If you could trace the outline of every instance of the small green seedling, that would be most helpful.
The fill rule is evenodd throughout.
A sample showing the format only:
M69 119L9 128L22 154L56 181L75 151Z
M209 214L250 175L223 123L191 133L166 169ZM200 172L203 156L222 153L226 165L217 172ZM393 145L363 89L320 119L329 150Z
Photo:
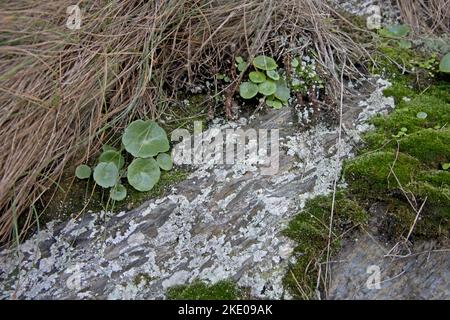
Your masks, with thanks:
M418 119L426 119L428 116L429 115L425 112L418 112L416 116Z
M441 163L442 169L446 171L450 169L450 163L443 163L442 165Z
M91 169L89 166L82 164L77 167L75 173L76 177L80 179L87 179L90 177L91 173Z
M242 57L239 56L235 58L236 66L239 72L240 73L244 72L247 68L248 65L247 64Z
M406 127L402 127L399 132L395 135L392 135L393 138L401 138L407 135L407 133L408 129Z
M243 82L240 86L239 91L240 96L244 99L251 99L257 97L259 93L266 103L267 106L277 109L281 108L283 105L287 105L290 97L290 90L285 81L277 70L278 66L275 60L267 56L262 55L255 57L252 63L254 70L249 73L248 77L248 81ZM247 66L246 62L239 56L236 60L238 66L243 65Z

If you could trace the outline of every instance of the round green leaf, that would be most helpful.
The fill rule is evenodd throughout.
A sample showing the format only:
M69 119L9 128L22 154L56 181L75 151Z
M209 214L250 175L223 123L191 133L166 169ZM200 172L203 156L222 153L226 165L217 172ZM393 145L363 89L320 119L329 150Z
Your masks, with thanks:
M290 96L290 90L286 84L286 82L281 80L276 82L276 88L275 97L284 102L286 102L289 100Z
M80 179L86 179L90 177L91 173L91 169L89 166L82 164L77 167L75 173L76 177Z
M273 70L277 68L277 64L273 58L262 55L255 57L253 61L253 65L258 69L265 70Z
M424 112L420 112L416 114L417 118L422 119L426 119L428 116L428 114Z
M127 190L126 189L123 185L119 184L115 185L110 191L110 198L113 200L117 201L121 201L125 199L127 194Z
M262 83L258 85L258 91L262 94L266 96L268 96L273 95L276 91L277 87L275 82L271 80L267 80Z
M143 159L139 158L132 161L128 168L127 172L127 176L129 184L139 191L145 192L146 191L150 191L159 180L160 178L160 169L156 161L152 158Z
M107 151L118 151L118 150L110 145L106 144L105 143L102 147L102 149L104 152Z
M249 77L250 81L257 84L260 83L264 82L266 80L266 76L263 72L257 71L252 71L254 72L250 72Z
M273 109L278 109L282 108L282 102L280 100L268 97L266 100L266 104L270 107L275 108Z
M407 36L410 31L410 29L408 25L392 25L387 27L388 34L393 37L403 38L403 37Z
M441 61L439 67L440 72L449 73L450 73L450 52L445 55L444 56Z
M241 56L237 56L235 59L236 63L239 64L244 62L244 60Z
M157 157L156 161L160 168L166 171L167 171L171 170L173 166L173 162L172 158L169 154L165 153L160 153Z
M256 96L258 92L258 87L256 84L249 82L245 82L240 85L240 91L239 89L240 95L241 97L245 99L250 99Z
M104 188L112 187L116 184L119 177L119 175L118 168L113 163L109 162L106 163L102 162L95 167L94 172L94 179L97 184Z
M291 66L295 68L299 66L299 60L296 58L294 58L291 62Z
M150 120L146 121L140 120L136 120L129 125L125 131L124 135L122 137L122 141L125 149L135 157L147 158L152 157L161 152L167 152L170 148L169 141L166 132L155 122Z
M267 76L272 79L276 81L279 80L280 80L280 76L278 72L274 70L270 70L266 71Z
M400 48L405 49L410 49L412 46L412 42L408 40L403 40L403 39L399 41L399 44Z
M238 63L237 68L240 73L242 73L247 67L247 62L243 61L244 62Z
M120 170L123 166L125 162L125 161L123 157L119 152L113 150L110 150L103 152L100 156L98 161L107 163L109 162L114 164Z

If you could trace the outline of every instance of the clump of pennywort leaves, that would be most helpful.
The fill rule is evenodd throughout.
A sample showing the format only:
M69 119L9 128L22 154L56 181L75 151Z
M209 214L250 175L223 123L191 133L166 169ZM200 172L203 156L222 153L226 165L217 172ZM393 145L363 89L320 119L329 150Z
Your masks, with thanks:
M136 120L127 127L122 137L122 148L132 155L133 159L125 170L125 159L122 154L123 149L119 150L104 144L102 153L98 158L97 163L93 170L93 176L95 182L103 188L110 188L110 198L116 201L124 200L127 194L126 188L121 183L121 179L126 177L130 185L137 190L142 192L149 191L156 185L160 178L160 169L168 171L172 169L173 163L171 156L166 152L170 150L169 141L166 132L155 122L151 120ZM80 179L87 179L91 176L92 171L89 166L82 164L76 168L75 175Z
M252 62L252 67L248 75L248 81L243 82L240 86L239 92L241 97L244 99L251 99L259 95L263 98L268 106L278 109L287 104L290 97L290 90L285 80L277 69L278 65L274 59L267 56L261 55L254 58ZM241 73L247 66L247 62L244 61L242 57L237 57L236 61L238 69Z
M409 26L407 25L401 24L403 25L391 25L386 27L379 30L379 34L384 37L392 41L393 41L397 42L398 46L403 49L411 49L412 47L412 42L408 39L406 38L410 32L411 30Z

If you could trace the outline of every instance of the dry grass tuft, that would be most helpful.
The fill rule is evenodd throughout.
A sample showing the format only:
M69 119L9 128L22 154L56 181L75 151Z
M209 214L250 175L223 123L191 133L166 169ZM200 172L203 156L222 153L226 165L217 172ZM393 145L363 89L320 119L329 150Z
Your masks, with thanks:
M299 43L291 40L303 37L303 45L315 48L323 70L331 79L340 80L336 73L345 58L349 61L346 73L357 72L352 62L368 56L360 44L355 44L348 35L336 28L334 20L338 15L321 0L168 0L146 1L139 0L111 1L82 0L79 4L83 11L82 29L73 31L65 27L67 6L74 4L69 0L42 1L34 0L17 0L0 2L0 127L0 241L10 241L19 216L23 227L18 236L23 236L34 221L33 209L52 185L56 184L64 168L78 151L76 161L83 162L96 152L104 140L121 129L132 119L146 117L156 119L166 112L178 91L214 74L219 70L228 70L236 55L252 56L259 52L271 50L271 54L281 59L292 47L279 43L280 36L287 43ZM235 88L240 79L235 79L230 88Z
M404 22L411 26L415 32L420 33L424 32L427 33L439 35L446 34L446 35L450 34L450 0L397 0Z

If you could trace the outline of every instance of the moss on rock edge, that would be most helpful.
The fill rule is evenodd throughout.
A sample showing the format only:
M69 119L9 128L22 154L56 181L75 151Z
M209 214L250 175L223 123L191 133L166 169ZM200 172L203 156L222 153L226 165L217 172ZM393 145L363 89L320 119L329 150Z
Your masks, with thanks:
M243 295L242 291L238 288L234 282L228 280L224 280L218 282L214 284L207 284L201 281L196 281L190 284L186 285L180 285L172 287L168 289L166 295L169 300L237 300L242 299Z
M316 296L315 292L317 283L319 268L319 264L325 261L327 252L329 223L332 205L332 195L315 197L307 202L303 211L293 218L284 232L285 235L295 241L296 245L294 252L296 262L289 269L284 278L284 285L295 298L304 299L312 299ZM368 216L366 212L354 201L350 200L344 192L338 192L336 195L335 208L333 219L333 235L330 249L332 254L337 252L341 245L341 240L345 233L356 226L367 222Z

